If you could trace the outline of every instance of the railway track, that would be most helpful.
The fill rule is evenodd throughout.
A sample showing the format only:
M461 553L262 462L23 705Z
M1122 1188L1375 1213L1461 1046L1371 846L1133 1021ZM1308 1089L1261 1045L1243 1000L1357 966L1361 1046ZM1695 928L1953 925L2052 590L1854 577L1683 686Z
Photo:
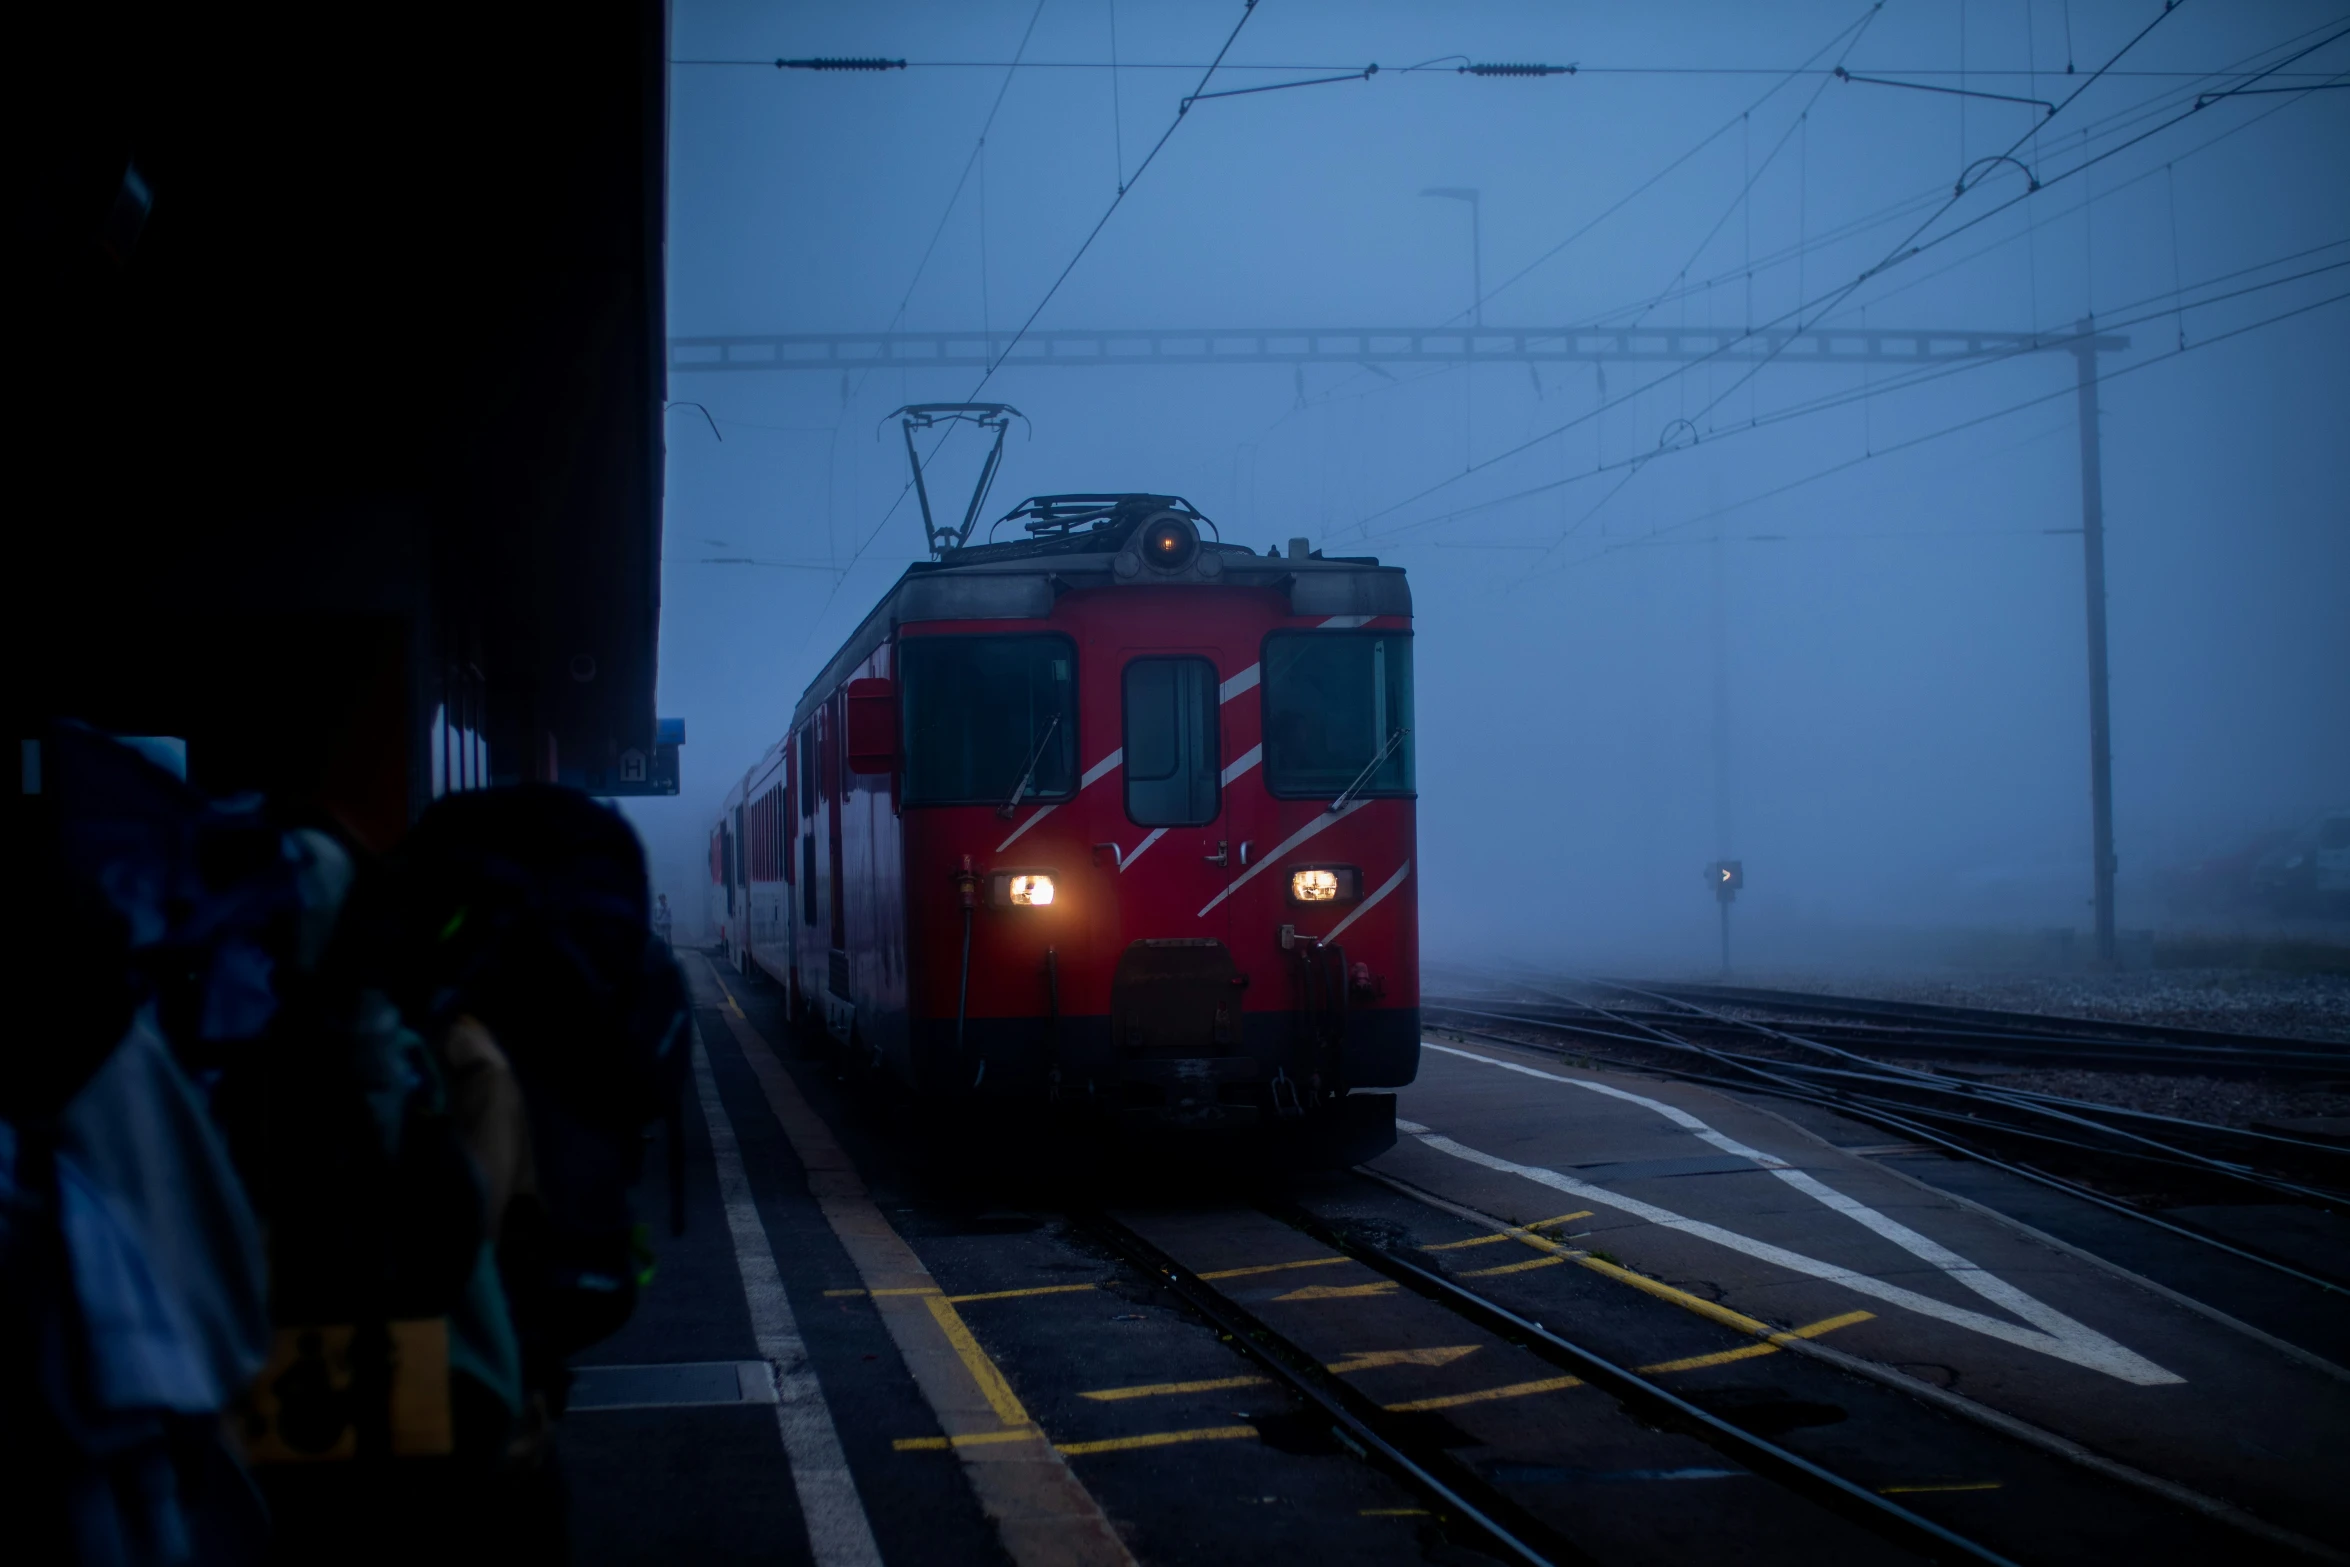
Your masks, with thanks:
M2078 1055L2081 1064L2109 1064L2132 1070L2191 1070L2217 1073L2350 1078L2350 1042L2333 1042L2154 1024L1857 998L1793 991L1668 982L1641 987L1655 993L1718 1008L1736 1007L1780 1016L1824 1020L1892 1044L1948 1041L1956 1046L2048 1060L2068 1054Z
M2350 1279L2320 1277L2281 1259L2149 1212L2150 1207L2257 1198L2340 1208L2350 1203L2350 1150L2337 1145L2015 1089L1884 1058L1915 1053L1946 1061L1949 1051L1904 1036L1894 1042L1742 1017L1676 994L1614 982L1592 982L1608 1001L1519 989L1511 999L1430 997L1423 1004L1430 1024L1495 1042L1540 1048L1597 1065L1660 1073L1740 1091L1802 1101L2016 1173L2339 1294L2350 1289ZM2010 1052L2070 1050L2074 1040L2032 1042L2045 1020L1997 1043Z
M2011 1559L1693 1403L1665 1386L1444 1275L1350 1234L1291 1201L1271 1200L1257 1210L1339 1256L1355 1261L1477 1331L1531 1353L1566 1373L1560 1386L1587 1384L1609 1395L1640 1424L1692 1437L1746 1473L1849 1521L1922 1560L1947 1563L2009 1563ZM1104 1212L1075 1215L1079 1230L1158 1280L1307 1407L1320 1413L1358 1455L1384 1469L1424 1499L1440 1520L1470 1533L1503 1559L1530 1564L1591 1563L1606 1559L1468 1465L1409 1411L1383 1406L1340 1378L1311 1350L1122 1221Z
M2350 1082L2350 1045L1898 1003L1863 1002L1800 993L1683 985L1635 985L1620 981L1594 981L1629 997L1651 999L1601 1009L1567 997L1513 1004L1512 1009L1570 1024L1610 1016L1738 1035L1751 1020L1738 1014L1758 1012L1812 1038L1879 1057L1916 1058L2012 1067L2078 1067L2136 1072ZM1490 1006L1491 997L1430 996L1428 1006Z

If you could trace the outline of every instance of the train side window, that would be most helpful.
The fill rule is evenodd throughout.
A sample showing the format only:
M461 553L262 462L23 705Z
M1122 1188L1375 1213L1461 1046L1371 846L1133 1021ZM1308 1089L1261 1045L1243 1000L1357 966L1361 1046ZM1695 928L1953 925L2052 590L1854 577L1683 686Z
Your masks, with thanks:
M1214 821L1220 809L1220 759L1217 674L1212 663L1201 658L1146 658L1129 661L1123 675L1123 739L1126 812L1135 824L1147 826L1196 826Z
M1268 790L1277 797L1335 797L1352 788L1360 795L1409 795L1414 788L1411 639L1390 632L1328 632L1276 633L1265 640L1262 653L1264 768Z
M801 730L795 742L799 769L799 813L803 819L814 817L817 800L816 767L816 752L813 723Z
M906 805L1003 804L1014 799L1066 799L1075 789L1077 767L1075 647L1068 637L1049 635L907 637L900 649Z

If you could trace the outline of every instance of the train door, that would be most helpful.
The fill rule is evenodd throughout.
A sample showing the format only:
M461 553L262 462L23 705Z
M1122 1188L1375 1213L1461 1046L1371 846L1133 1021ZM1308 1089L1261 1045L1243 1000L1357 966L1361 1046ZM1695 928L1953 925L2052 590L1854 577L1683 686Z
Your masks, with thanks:
M846 899L847 868L844 863L845 748L839 695L835 694L818 711L820 789L824 808L826 843L826 912L829 920L825 1003L827 1028L840 1043L848 1044L855 1015L847 946Z
M810 1007L822 990L822 980L813 970L825 945L816 932L818 901L817 822L819 799L814 722L801 729L793 741L798 817L796 825L798 868L793 912L795 964L803 1007Z
M1239 873L1237 845L1226 813L1218 670L1212 658L1193 651L1132 651L1119 670L1123 762L1119 780L1124 831L1137 836L1121 858L1119 903L1127 929L1113 977L1112 1032L1124 1056L1193 1059L1238 1053L1243 984L1230 949L1229 883Z
M747 970L749 964L750 914L749 864L745 844L745 815L743 806L737 805L730 813L728 843L730 953L738 969Z

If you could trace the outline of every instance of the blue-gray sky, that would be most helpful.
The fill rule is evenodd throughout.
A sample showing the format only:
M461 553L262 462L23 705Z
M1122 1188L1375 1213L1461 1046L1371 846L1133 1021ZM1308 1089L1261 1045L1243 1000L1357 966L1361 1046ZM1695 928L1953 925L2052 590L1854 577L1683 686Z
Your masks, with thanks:
M1210 90L1380 65L1374 79L1203 102L1186 117L1037 319L1040 327L1438 325L1471 305L1469 209L1424 188L1479 189L1488 323L1747 326L1799 311L1828 325L2059 331L2087 317L2129 337L2102 384L2121 923L2177 920L2155 897L2164 869L2350 799L2350 301L2350 206L2350 92L2260 93L2189 106L2314 43L2261 87L2350 81L2350 41L2328 7L2187 0L2077 96L2090 74L2162 14L2159 0L1991 0L1738 6L1376 5L1260 0ZM1258 548L1294 535L1409 566L1418 603L1423 911L1431 953L1508 951L1581 962L1702 960L1714 937L1702 866L1723 851L1748 863L1742 923L1829 946L1873 924L2086 925L2089 840L2078 431L2070 356L2042 353L1900 389L1848 368L1612 365L1593 367L1001 370L985 391L1024 409L989 516L1030 492L1137 489L1179 493ZM1016 326L1036 308L1241 16L1240 5L1096 0L813 8L680 0L672 27L676 61L880 54L912 68L869 76L681 63L672 68L669 319L674 334ZM677 374L670 396L707 405L671 414L660 707L689 721L683 797L636 807L666 886L693 906L702 834L724 790L779 734L804 683L921 546L890 409L972 393L972 374ZM1581 66L1531 81L1398 69L1447 56ZM1839 61L1852 73L2064 103L2063 111L1825 77ZM2040 133L1953 203L1954 182L2045 120ZM950 443L936 471L958 496L976 449ZM1727 767L1716 756L1716 657L1726 669ZM1926 247L1841 294L1906 242ZM797 565L696 565L714 555Z

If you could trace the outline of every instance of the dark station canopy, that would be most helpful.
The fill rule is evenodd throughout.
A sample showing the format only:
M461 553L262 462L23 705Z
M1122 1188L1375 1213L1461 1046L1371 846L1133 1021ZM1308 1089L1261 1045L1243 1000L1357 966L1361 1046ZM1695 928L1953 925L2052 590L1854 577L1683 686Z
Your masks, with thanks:
M645 3L346 9L135 6L96 1L19 18L5 70L12 266L10 692L20 734L55 716L185 741L191 779L213 790L259 787L330 810L369 842L386 842L441 788L506 779L556 779L616 793L658 754L654 697L661 530L666 7Z

